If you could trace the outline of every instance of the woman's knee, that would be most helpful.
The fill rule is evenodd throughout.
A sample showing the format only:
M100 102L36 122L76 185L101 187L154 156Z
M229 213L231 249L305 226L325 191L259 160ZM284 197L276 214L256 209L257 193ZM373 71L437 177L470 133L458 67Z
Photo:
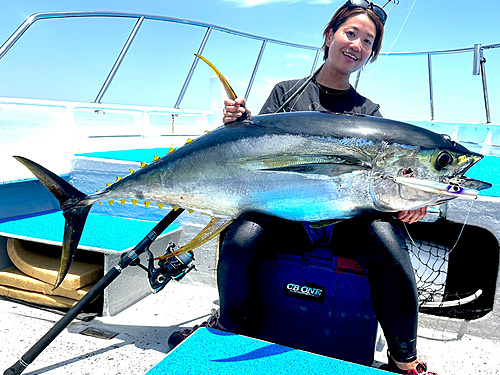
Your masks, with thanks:
M254 221L247 220L243 219L236 219L230 226L224 236L222 244L222 249L229 246L233 248L235 247L240 248L247 248L256 246L262 239L264 232L263 227Z

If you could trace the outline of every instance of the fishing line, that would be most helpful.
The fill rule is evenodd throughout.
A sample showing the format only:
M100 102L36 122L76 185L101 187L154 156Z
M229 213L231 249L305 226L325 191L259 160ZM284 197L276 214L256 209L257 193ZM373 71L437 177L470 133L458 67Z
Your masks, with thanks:
M448 252L449 255L453 250L454 250L458 243L462 235L470 214L472 207L474 203L474 200L471 200L471 203L467 212L464 222L460 231L457 239L452 247ZM410 234L405 222L403 222L403 225L410 240L413 246L417 249L419 248L414 241L411 235Z
M376 71L382 64L384 62L388 55L392 50L402 31L414 7L417 0L414 0L412 5L409 11L408 12L406 17L395 39L390 47L388 52L387 53L386 52L384 57L374 69L365 75L363 76L365 77L370 75ZM389 13L394 7L398 3L394 3L387 13Z
M452 248L450 249L449 253L451 253L453 251L462 235L464 229L467 222L473 205L475 201L473 199L467 212L467 214L460 232L456 241Z

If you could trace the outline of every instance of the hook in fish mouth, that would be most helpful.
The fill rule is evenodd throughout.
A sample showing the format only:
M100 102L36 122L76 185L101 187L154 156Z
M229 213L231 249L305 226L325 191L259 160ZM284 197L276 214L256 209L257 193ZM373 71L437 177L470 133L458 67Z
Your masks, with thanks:
M472 189L478 191L485 190L491 188L493 185L490 183L474 179L462 175L460 176L449 179L448 184L452 186L457 186L461 188L468 189Z
M490 183L485 182L466 177L464 176L445 179L441 182L437 182L420 179L413 177L407 177L401 176L401 177L392 178L395 183L415 189L431 193L453 196L466 199L473 199L477 198L479 191L493 187Z

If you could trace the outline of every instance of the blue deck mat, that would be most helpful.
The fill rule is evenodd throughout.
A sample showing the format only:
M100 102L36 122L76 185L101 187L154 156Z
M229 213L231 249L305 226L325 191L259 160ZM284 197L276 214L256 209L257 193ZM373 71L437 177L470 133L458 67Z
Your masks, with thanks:
M284 374L288 375L309 374L320 375L324 374L335 375L363 375L388 374L380 370L302 351L246 337L206 328L200 328L187 339L167 355L168 356L145 374L148 375L199 375L203 374L218 375L246 374L257 375Z
M108 250L121 251L131 248L139 243L149 232L157 224L154 222L144 221L90 213L87 219L79 246L83 248L88 247ZM64 218L61 210L60 212L26 218L24 219L0 223L0 235L20 237L25 237L29 239L60 243L62 242L64 227ZM179 228L179 225L171 225L165 233Z
M137 149L127 150L109 151L88 153L76 154L76 156L92 157L99 158L117 160L136 162L143 162L148 163L152 161L155 155L161 157L165 155L169 152L170 148L153 148L151 149Z

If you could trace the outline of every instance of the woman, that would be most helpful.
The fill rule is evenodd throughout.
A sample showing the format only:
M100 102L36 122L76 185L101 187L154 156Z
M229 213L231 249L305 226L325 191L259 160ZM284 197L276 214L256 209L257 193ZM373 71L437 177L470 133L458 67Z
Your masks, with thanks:
M336 248L349 248L352 255L369 270L369 281L373 307L386 337L389 348L389 363L384 369L397 373L406 374L429 373L425 364L417 362L416 341L418 310L418 298L413 270L407 249L400 229L392 215L380 213L360 216L321 228L311 228L310 223L293 222L256 213L246 213L236 220L227 231L221 249L218 268L218 283L220 299L220 317L203 324L232 332L238 332L244 320L252 284L256 281L258 263L266 253L277 247L315 246L319 244ZM364 0L350 0L337 10L324 30L324 65L313 75L304 79L287 81L277 84L261 110L261 114L289 111L325 110L335 112L350 112L381 116L378 105L358 94L349 83L350 74L362 68L368 62L376 59L380 51L386 14L381 8ZM238 120L245 112L250 118L251 112L242 98L225 101L224 124ZM426 213L425 209L397 213L397 219L411 224L421 219ZM168 343L174 346L193 331L192 330L172 334Z

